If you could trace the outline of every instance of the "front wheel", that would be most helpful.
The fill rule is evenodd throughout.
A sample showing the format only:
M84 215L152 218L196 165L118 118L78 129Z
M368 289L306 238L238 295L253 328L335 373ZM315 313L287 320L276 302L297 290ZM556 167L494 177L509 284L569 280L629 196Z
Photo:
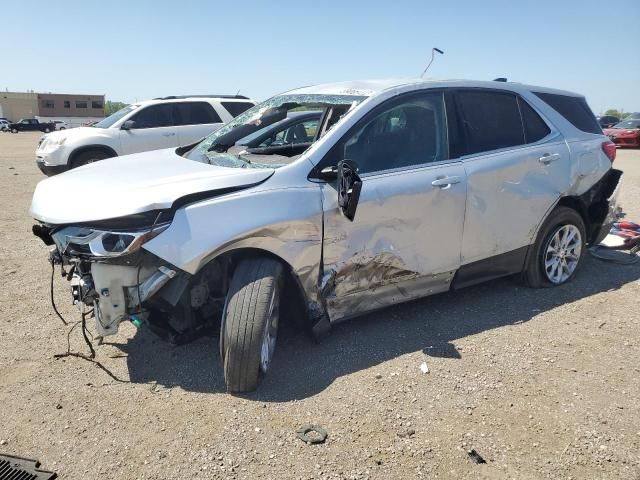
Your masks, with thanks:
M261 374L266 374L269 370L275 349L280 315L280 299L283 283L283 269L281 264L273 259L261 257L244 260L235 269L229 289L221 325L221 337L220 346L226 387L229 392L247 392L256 389Z
M75 168L99 161L110 157L112 156L101 150L90 150L81 153L76 156L73 160L71 164L71 168Z
M572 279L581 262L585 248L585 239L586 235L584 222L579 213L569 207L557 207L549 216L541 228L536 241L532 248L523 277L525 283L534 288L541 288L561 285Z
M50 131L51 131L48 127L44 129L44 133L50 133Z

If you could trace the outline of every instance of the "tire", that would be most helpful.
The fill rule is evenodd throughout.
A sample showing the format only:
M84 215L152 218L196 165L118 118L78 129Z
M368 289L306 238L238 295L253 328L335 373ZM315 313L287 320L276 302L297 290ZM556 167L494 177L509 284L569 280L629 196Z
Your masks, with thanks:
M110 158L113 156L102 150L87 150L89 151L82 152L75 157L71 164L71 168L75 168L108 158Z
M261 374L266 374L273 357L279 321L279 306L283 283L283 267L277 260L264 257L243 260L235 270L230 284L221 325L220 346L226 387L228 392L248 392L256 389ZM265 352L265 342L269 347Z
M65 127L60 127L59 131L60 130L64 130L67 128Z
M533 288L541 288L558 286L568 282L573 278L580 265L586 249L585 245L586 231L584 221L578 212L568 207L557 207L547 218L540 229L535 243L530 251L525 269L522 274L523 283Z
M50 133L50 131L51 131L48 127L44 129L44 133Z
M14 128L12 130L11 128L11 133L18 133L18 130Z

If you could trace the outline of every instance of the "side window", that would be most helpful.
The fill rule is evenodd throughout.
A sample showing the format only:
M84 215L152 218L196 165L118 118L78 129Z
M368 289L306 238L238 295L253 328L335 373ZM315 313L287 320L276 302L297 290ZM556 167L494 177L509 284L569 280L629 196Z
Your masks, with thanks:
M173 125L172 104L159 104L155 105L152 105L142 109L130 119L135 121L134 129L142 129L164 127Z
M516 96L508 93L485 91L478 91L460 91L455 94L457 103L461 116L462 127L466 143L466 154L471 154L489 151L514 146L525 144L524 133Z
M425 92L403 99L394 99L389 106L379 111L371 117L365 117L363 125L356 125L355 132L348 134L340 143L343 149L342 158L358 162L360 174L419 165L448 159L448 147L446 119L443 95L441 92Z
M526 143L534 143L545 137L551 132L548 126L538 114L527 102L522 99L518 98L518 102L524 126Z
M594 115L583 97L577 97L555 94L532 92L549 105L577 128L582 131L595 134L602 134L602 130Z
M223 107L227 110L232 117L236 117L245 111L254 106L254 104L250 102L225 102L221 102Z
M222 121L211 105L206 102L187 102L183 103L175 103L176 111L176 125L192 125L216 123L222 123Z

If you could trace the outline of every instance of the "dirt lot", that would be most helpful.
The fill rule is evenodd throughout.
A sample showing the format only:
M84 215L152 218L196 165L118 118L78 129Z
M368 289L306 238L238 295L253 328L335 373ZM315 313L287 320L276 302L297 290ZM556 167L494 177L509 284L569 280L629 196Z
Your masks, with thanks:
M0 134L0 263L5 283L0 292L0 452L40 459L44 467L58 472L61 479L306 478L509 478L640 479L640 265L622 267L588 257L574 282L556 289L537 291L519 287L507 279L402 305L338 326L321 345L287 331L282 334L273 372L255 394L241 398L224 393L216 337L175 349L127 323L109 343L97 348L97 356L122 382L114 381L93 364L76 358L56 359L54 354L66 351L66 329L52 312L48 299L50 274L46 247L30 233L29 203L35 184L43 178L33 162L38 134ZM640 220L640 151L620 151L615 164L625 172L622 200L630 219ZM308 423L322 425L330 434L324 445L306 445L296 438L295 430ZM66 284L56 276L56 299L65 317L77 319ZM73 333L71 347L79 352L86 349L78 330ZM473 447L488 463L474 464L465 452ZM425 361L431 371L424 375L418 367Z

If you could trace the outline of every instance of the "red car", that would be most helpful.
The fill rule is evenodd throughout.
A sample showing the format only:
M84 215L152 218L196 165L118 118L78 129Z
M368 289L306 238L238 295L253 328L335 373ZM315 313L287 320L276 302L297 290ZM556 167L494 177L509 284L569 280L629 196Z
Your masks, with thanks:
M631 119L629 120L624 120L615 125L611 128L603 129L604 133L619 147L640 147L640 119Z

